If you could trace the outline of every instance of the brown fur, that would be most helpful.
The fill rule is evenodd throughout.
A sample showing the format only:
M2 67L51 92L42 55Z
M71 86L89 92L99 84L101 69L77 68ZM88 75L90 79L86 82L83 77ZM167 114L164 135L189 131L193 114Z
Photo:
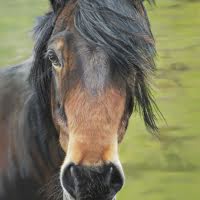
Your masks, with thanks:
M61 96L60 100L64 107L65 114L67 117L67 122L62 119L56 111L56 103L54 98L52 96L52 112L55 124L60 134L60 139L59 139L61 146L67 155L67 159L77 164L90 165L98 164L114 160L118 155L118 141L121 141L125 132L125 123L123 123L125 108L126 95L124 91L122 92L119 88L115 88L111 85L106 87L99 95L95 96L91 95L80 81L76 86L68 90L66 96ZM62 53L64 60L64 66L59 69L55 69L55 77L57 81L57 89L59 94L66 94L66 83L67 75L73 68L74 55L71 50L70 44L67 45L64 38L57 38L53 44L57 51Z
M64 26L67 29L72 29L74 26L74 14L73 16L76 7L77 5L77 0L70 0L62 11L58 17L58 19L56 21L56 27L55 25L56 29L55 27L53 35L54 34L55 34L61 31L63 28Z
M69 139L69 143L67 153L68 159L78 164L92 164L104 162L113 160L117 153L118 130L121 123L121 119L124 112L125 100L125 94L117 89L112 87L106 88L104 92L99 96L93 96L84 88L80 84L68 94L65 101L65 111L67 114L68 123Z

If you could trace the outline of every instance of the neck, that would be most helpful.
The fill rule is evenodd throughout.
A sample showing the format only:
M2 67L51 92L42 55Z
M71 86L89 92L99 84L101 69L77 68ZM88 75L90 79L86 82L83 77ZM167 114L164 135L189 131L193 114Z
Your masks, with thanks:
M51 115L50 108L47 110L41 107L37 96L32 96L29 103L27 110L28 110L26 119L25 130L27 129L26 134L28 133L28 139L30 142L31 146L27 146L27 150L32 161L34 170L37 174L37 176L41 176L41 178L44 178L44 172L46 172L48 177L59 170L59 166L60 166L63 159L62 151L59 145L58 140L58 134L54 126Z
M37 182L42 183L47 182L50 177L59 171L59 167L63 159L63 154L58 142L58 136L52 121L49 114L42 109L38 101L38 99L35 95L31 95L24 105L22 110L19 115L17 119L13 120L15 123L15 131L13 127L11 128L16 132L10 136L9 140L10 146L9 144L8 157L9 157L7 170L9 175L11 174L12 178L33 179Z

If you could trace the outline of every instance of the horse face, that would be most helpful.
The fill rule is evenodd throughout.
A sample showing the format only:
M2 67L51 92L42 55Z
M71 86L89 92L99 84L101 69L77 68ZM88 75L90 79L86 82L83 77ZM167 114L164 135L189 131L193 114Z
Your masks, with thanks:
M155 117L151 103L154 103L150 93L147 87L146 78L149 73L154 67L153 57L155 53L153 39L146 14L141 1L129 1L123 0L115 1L95 0L91 1L85 0L78 1L70 0L65 4L65 1L51 0L54 12L58 14L53 32L48 43L47 55L52 64L51 91L51 100L52 114L55 125L59 133L60 143L66 154L61 170L60 178L65 200L68 196L72 199L81 200L85 199L90 200L112 200L123 185L124 177L118 154L118 145L121 141L124 135L134 104L139 105L147 127L156 130ZM96 9L94 13L91 9ZM104 13L102 9L106 9Z
M118 154L118 143L122 140L130 114L130 109L131 99L127 89L126 83L114 69L115 67L106 52L99 46L87 41L72 28L68 25L64 30L60 31L55 29L48 45L47 55L52 64L53 77L52 78L52 102L52 115L59 134L61 145L66 154L61 170L60 179L65 195L69 194L72 198L79 199L103 199L112 200L123 185L124 177ZM69 11L66 7L58 19L55 27L59 27L61 18Z
M53 36L49 43L48 50L48 56L52 63L53 72L52 83L52 114L57 128L60 134L60 143L63 149L66 153L66 157L61 170L61 181L64 191L76 199L86 198L83 196L92 195L91 199L113 199L115 195L123 185L124 177L120 162L118 156L118 143L122 138L124 134L128 119L130 115L127 105L131 104L125 82L117 75L112 73L112 66L106 53L100 48L89 43L76 33L67 30L57 33Z

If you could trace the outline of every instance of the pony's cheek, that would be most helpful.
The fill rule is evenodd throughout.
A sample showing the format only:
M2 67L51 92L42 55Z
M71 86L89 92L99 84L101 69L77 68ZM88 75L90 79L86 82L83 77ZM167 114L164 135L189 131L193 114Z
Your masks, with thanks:
M61 146L64 152L67 153L69 139L68 134L65 133L61 131L60 133L59 140Z

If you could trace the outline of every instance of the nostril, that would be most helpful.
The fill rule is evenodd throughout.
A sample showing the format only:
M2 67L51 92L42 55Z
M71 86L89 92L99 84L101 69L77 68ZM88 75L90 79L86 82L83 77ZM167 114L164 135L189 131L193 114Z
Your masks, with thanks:
M62 178L63 187L69 192L72 197L75 197L75 181L74 183L75 177L75 165L73 164L71 164L67 166L64 171Z
M75 177L75 166L74 165L70 165L69 170L71 174L71 176Z
M110 183L111 188L115 194L122 188L124 181L123 177L119 170L120 169L116 169L118 168L114 166L113 167L112 166L110 170L111 174Z

